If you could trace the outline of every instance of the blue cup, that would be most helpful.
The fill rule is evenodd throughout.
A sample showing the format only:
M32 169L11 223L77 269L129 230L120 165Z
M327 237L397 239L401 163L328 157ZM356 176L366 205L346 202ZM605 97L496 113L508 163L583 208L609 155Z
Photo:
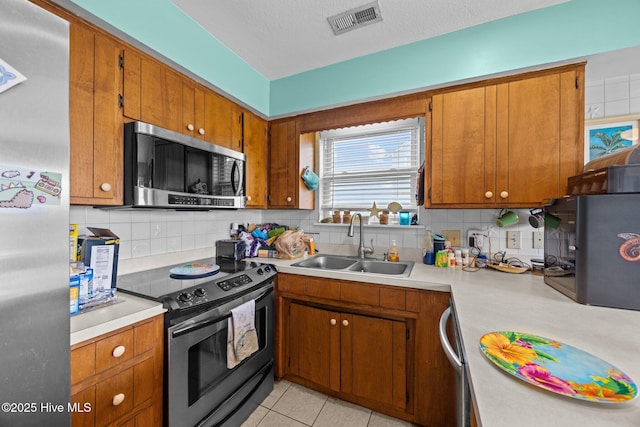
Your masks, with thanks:
M399 225L407 226L410 225L410 213L407 211L400 211L399 214Z

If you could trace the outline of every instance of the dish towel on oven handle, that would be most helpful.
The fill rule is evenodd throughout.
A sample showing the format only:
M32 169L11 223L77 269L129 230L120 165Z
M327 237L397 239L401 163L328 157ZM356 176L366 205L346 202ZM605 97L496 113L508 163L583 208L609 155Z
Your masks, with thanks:
M255 326L255 300L251 300L231 310L231 316L228 320L227 353L227 368L231 369L238 365L243 360L258 350L259 347L257 334Z

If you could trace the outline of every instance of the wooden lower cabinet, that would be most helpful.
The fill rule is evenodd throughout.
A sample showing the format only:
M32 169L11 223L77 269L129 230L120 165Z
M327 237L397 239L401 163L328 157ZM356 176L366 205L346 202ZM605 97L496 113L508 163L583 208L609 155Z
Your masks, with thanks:
M440 346L438 335L438 318L448 304L449 294L445 292L423 291L397 287L294 275L279 273L277 280L276 307L276 375L319 391L395 417L426 426L446 426L455 424L455 405L454 374Z
M72 427L99 426L118 426L137 427L162 425L163 377L163 319L161 315L113 332L72 346L71 359L72 404L74 409L72 415Z
M330 311L292 302L290 306L290 373L338 392L347 393L370 401L405 409L407 401L407 354L408 328L406 323L382 318Z

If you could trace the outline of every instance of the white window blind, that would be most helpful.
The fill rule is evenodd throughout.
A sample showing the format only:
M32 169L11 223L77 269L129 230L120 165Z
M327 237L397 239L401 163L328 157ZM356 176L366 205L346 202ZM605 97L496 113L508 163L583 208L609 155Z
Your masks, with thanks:
M415 196L417 173L419 166L422 129L421 119L417 118L322 132L321 137L321 172L320 203L322 211L337 210L366 210L375 201L378 208L384 209L391 202L398 202L406 210L416 210Z

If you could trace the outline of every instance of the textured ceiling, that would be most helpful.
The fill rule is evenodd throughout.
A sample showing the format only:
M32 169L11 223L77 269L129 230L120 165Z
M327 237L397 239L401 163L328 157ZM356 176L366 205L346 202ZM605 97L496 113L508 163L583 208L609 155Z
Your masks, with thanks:
M569 0L378 0L383 21L336 36L334 35L327 21L327 17L370 3L370 0L171 0L215 37L223 43L269 80L275 79L436 36L510 16L561 3Z

